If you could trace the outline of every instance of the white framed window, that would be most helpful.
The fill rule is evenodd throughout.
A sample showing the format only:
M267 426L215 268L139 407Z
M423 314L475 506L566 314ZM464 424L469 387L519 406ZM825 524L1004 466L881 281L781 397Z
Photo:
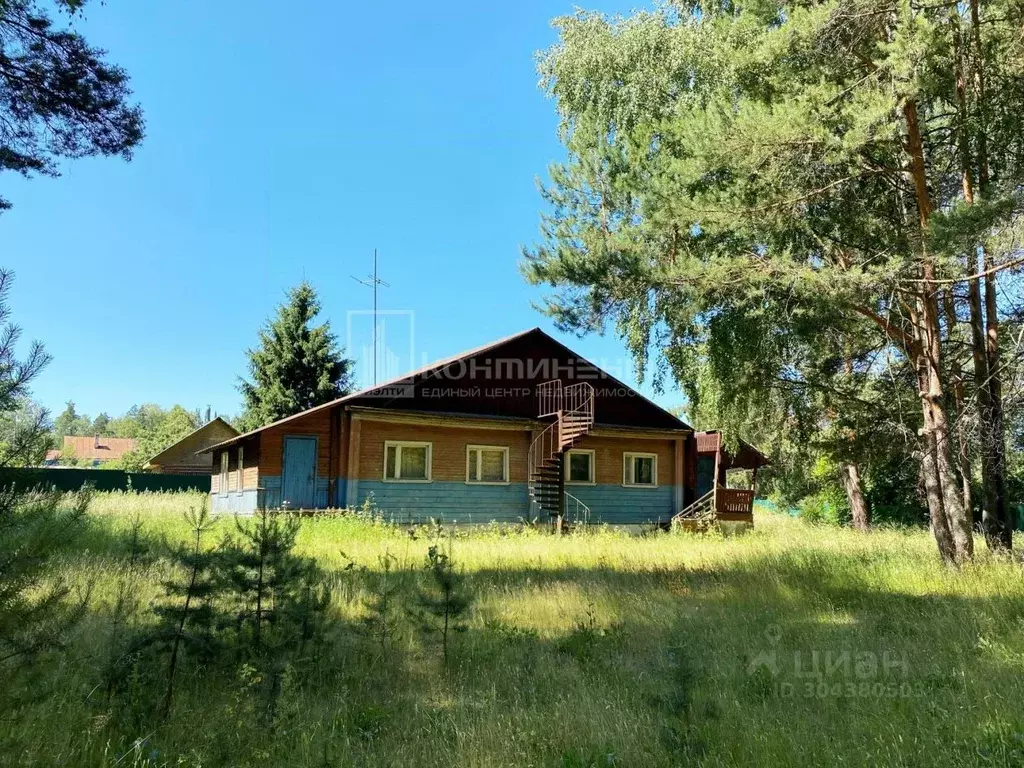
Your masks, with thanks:
M237 463L238 477L236 487L237 492L241 494L244 489L244 448L239 445L238 452Z
M623 486L657 487L657 454L633 452L623 452Z
M595 451L585 449L574 449L568 451L565 456L565 481L569 484L595 484Z
M384 441L384 465L383 480L391 482L431 482L432 442Z
M220 455L220 475L218 491L223 494L228 492L229 464L229 450L223 450Z
M467 467L466 482L477 484L507 484L509 480L509 448L502 446L467 445Z

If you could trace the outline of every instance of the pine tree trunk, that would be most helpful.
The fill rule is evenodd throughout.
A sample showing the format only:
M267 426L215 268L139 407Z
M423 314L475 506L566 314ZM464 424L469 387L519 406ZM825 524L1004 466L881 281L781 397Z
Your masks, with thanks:
M994 550L1012 550L1012 530L1006 498L1006 463L1005 430L1002 397L998 310L996 303L996 273L991 273L985 277L986 347L988 382L988 412L986 417L987 429L983 434L988 438L982 450L990 456L991 488L985 490L991 499L990 519L985 527L987 544ZM983 256L983 265L986 270L992 268L986 250Z
M851 463L844 465L842 474L844 486L852 515L852 523L855 528L861 531L869 531L871 520L870 510L865 499L859 468L856 464Z
M954 564L956 560L956 549L943 506L942 495L935 457L935 441L932 432L926 427L923 435L921 471L929 512L930 526L942 559L947 564ZM926 421L931 420L926 415Z
M976 395L978 407L981 468L984 496L982 525L988 547L993 551L1012 549L1012 532L1005 498L1005 430L1003 417L998 336L998 316L996 302L996 277L994 273L985 277L985 302L983 308L979 278L969 281L969 298L972 354L974 362ZM954 57L964 200L968 206L975 203L975 169L971 151L970 133L972 129L970 117L965 60L966 42L961 40L960 15L954 12L953 18L956 25ZM986 120L985 83L980 34L980 16L978 0L971 0L972 41L975 49L975 90L977 97L977 117L981 123L977 136L977 175L982 195L986 192L989 181ZM978 260L974 254L967 259L968 272L977 271ZM982 272L990 268L988 253L983 251Z
M972 472L967 431L963 422L966 411L966 402L963 371L958 357L953 354L950 364L950 388L952 392L952 408L958 467L962 491L962 502L967 515L973 516L973 497L971 484ZM950 289L943 294L947 328L947 338L952 342L958 323L954 298Z
M936 527L941 516L955 544L955 559L959 562L973 557L973 539L971 522L963 506L951 459L949 424L945 410L941 370L941 331L939 326L935 266L924 242L933 208L927 182L924 151L915 102L909 98L903 105L907 127L906 146L911 162L910 174L914 184L919 214L921 262L921 281L917 299L919 305L915 325L918 341L919 394L921 398L927 454L932 456L931 467L925 467L926 484L930 474L938 487L929 489L929 507L937 542L942 531ZM937 492L941 502L941 508L934 504L933 492ZM940 540L940 553L944 547Z
M979 279L974 279L969 284L969 302L971 318L971 336L976 380L975 384L979 418L979 434L981 469L984 498L982 523L987 545L992 549L1001 549L999 517L1000 500L997 490L999 484L995 464L997 438L994 433L994 417L991 399L990 375Z

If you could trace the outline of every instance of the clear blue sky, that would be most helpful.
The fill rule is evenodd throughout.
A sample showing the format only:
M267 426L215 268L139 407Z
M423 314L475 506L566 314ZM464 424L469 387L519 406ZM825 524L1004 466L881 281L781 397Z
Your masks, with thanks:
M524 0L499 6L462 0L437 3L227 2L92 2L76 26L129 72L147 121L147 138L131 164L109 157L66 162L61 179L0 177L0 186L15 208L0 216L1 262L17 271L11 304L26 337L42 339L55 360L33 387L36 398L56 413L71 398L82 412L119 414L135 402L180 403L233 415L241 408L235 378L245 372L244 351L288 287L307 277L323 295L325 313L344 342L349 336L349 311L370 309L371 293L350 278L371 271L373 247L380 249L382 276L392 287L381 290L381 309L412 313L387 317L388 374L537 325L553 332L550 323L530 306L542 292L526 285L517 272L521 246L536 242L541 201L534 182L560 154L554 106L538 88L533 54L555 42L551 18L573 11L570 0ZM609 336L562 340L633 384L632 367L619 340ZM352 320L352 352L368 376L370 321L359 315ZM599 1L598 10L627 12L632 4ZM680 399L670 392L658 401L672 405Z

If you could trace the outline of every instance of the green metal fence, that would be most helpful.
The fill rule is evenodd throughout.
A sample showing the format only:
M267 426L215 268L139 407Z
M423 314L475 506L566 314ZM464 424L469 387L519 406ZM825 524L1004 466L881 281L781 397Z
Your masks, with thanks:
M65 491L77 491L87 483L100 491L124 490L143 491L175 491L194 490L210 492L210 475L190 475L129 472L118 470L63 468L0 468L0 487L14 486L23 490L41 487L54 488Z

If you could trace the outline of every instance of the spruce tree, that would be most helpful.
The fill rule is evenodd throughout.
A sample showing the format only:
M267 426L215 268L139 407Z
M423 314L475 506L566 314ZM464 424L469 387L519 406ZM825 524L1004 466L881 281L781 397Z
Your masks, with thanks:
M239 386L244 402L244 413L239 426L246 431L330 401L350 391L352 361L344 357L328 322L318 325L313 324L321 309L321 303L315 290L307 281L288 292L286 301L278 307L276 315L260 332L258 348L247 350L251 381L242 379Z

